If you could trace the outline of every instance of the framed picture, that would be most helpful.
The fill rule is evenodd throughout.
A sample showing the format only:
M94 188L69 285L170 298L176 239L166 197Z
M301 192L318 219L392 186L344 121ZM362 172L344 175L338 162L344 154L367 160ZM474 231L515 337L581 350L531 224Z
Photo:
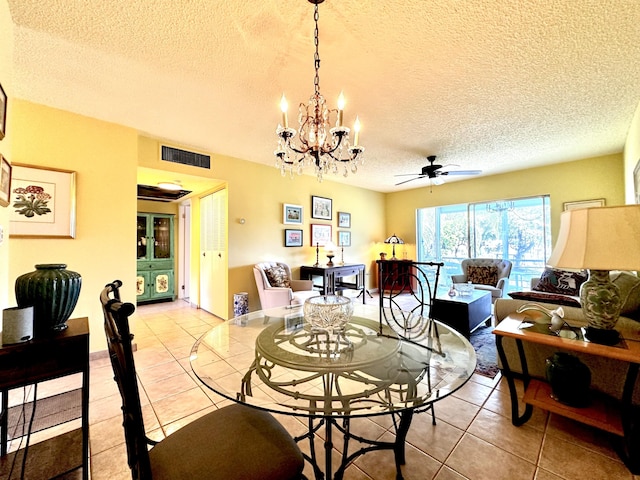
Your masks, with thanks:
M283 207L283 224L303 224L303 207L298 205L284 204Z
M324 246L331 240L332 236L332 229L331 225L323 224L311 224L311 246Z
M350 228L351 226L351 214L346 212L338 212L338 227L341 228Z
M300 229L284 229L285 247L299 247L303 246L303 231Z
M349 231L338 231L338 246L342 247L344 246L348 247L351 246L351 232Z
M586 200L581 201L567 202L563 203L563 210L565 211L570 210L605 206L605 198L600 199Z
M315 219L332 220L332 200L328 198L320 197L316 196L312 196L312 210L311 217Z
M75 238L76 200L76 173L71 171L14 164L13 166L10 196L11 211L9 215L10 225L10 236L15 237L62 238Z
M6 125L7 103L7 98L6 94L3 89L0 83L0 141L4 138L6 131Z
M0 206L5 207L9 205L11 184L12 168L10 164L5 157L0 154Z

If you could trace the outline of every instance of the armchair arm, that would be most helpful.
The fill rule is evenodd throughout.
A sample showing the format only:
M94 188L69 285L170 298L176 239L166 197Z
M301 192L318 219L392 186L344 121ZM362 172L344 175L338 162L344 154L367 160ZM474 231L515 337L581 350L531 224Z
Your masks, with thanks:
M496 288L500 289L503 294L505 290L507 285L508 285L508 277L503 277L499 279L496 285Z
M292 280L294 279L290 280L291 289L294 291L308 291L313 290L313 281L311 280Z
M466 283L467 281L467 275L465 274L460 274L456 275L451 275L452 282L455 283Z
M262 309L266 309L281 306L290 305L292 300L293 296L291 288L281 287L266 287L263 292L265 300L265 305L261 305Z

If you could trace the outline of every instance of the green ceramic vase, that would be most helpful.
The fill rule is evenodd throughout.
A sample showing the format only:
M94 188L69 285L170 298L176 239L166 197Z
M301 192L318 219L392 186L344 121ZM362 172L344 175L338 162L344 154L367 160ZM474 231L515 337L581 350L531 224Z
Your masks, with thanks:
M22 275L17 278L15 284L15 291L18 307L34 306L34 331L36 337L46 335L52 332L63 330L67 328L66 322L71 315L76 305L80 292L82 280L80 274L66 269L67 264L40 264L35 266L36 270Z

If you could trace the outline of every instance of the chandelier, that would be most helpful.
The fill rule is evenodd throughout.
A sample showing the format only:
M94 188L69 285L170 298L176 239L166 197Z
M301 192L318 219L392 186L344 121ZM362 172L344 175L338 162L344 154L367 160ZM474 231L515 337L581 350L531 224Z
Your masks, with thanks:
M491 213L498 213L506 211L511 212L514 208L514 201L497 201L492 204L487 204L486 207L487 211Z
M336 109L328 109L324 98L320 92L319 77L320 60L319 53L318 5L325 0L307 0L315 6L314 16L315 28L314 33L315 45L314 66L315 70L314 85L314 92L306 104L300 103L298 113L299 132L289 126L287 114L288 104L283 93L280 104L282 115L282 124L278 125L276 132L279 138L277 148L274 152L276 158L276 166L284 177L288 173L293 177L294 170L299 176L307 166L313 166L319 182L321 182L325 173L338 174L342 166L343 176L347 176L349 172L357 173L358 164L362 164L362 153L365 149L358 144L360 124L357 116L354 125L354 140L351 146L349 138L350 129L343 125L343 114L345 103L343 93L339 96Z

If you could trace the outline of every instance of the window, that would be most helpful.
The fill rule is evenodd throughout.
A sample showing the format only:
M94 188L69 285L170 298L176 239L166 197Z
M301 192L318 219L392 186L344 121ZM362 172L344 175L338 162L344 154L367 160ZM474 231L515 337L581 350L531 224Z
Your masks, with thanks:
M450 281L450 276L461 272L460 262L466 258L502 258L510 260L513 264L508 291L529 289L530 279L541 274L551 250L550 215L550 196L540 196L513 200L451 205L417 210L417 240L419 261L441 261L445 263L442 282L446 284Z

